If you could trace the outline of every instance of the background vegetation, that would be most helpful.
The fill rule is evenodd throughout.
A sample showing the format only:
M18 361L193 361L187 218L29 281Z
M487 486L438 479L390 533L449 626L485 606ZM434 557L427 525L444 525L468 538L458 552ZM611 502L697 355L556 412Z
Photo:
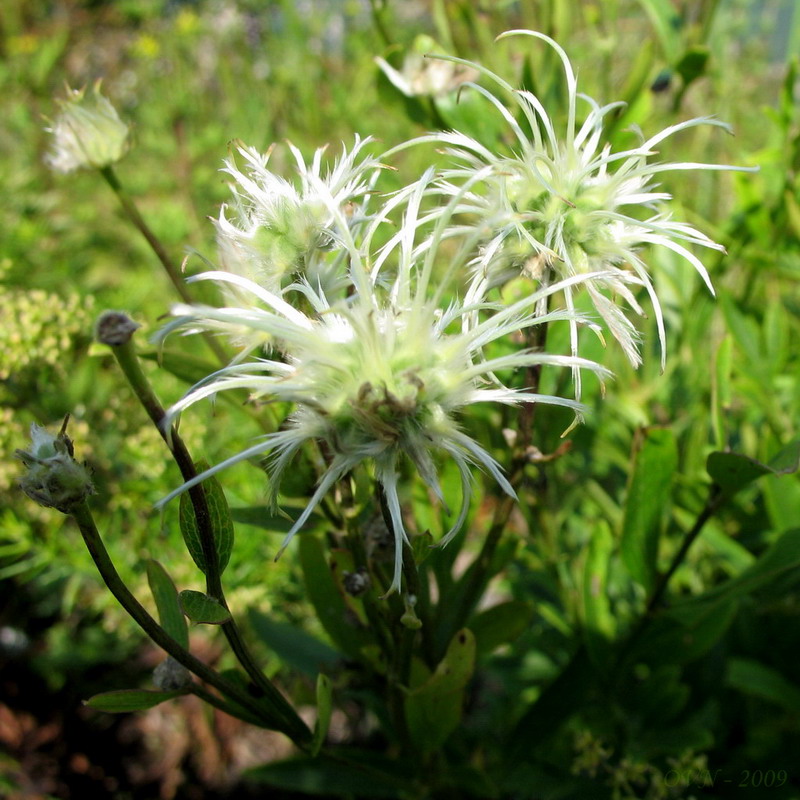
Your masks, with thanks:
M489 617L481 669L471 685L464 725L452 747L474 753L470 772L452 778L483 796L562 798L766 797L800 798L800 676L795 655L800 649L800 480L770 473L738 490L703 530L669 585L670 607L639 635L635 621L655 576L637 575L629 545L642 506L653 510L644 524L655 570L665 571L707 500L709 452L731 450L766 463L796 438L800 401L800 119L796 65L789 56L800 51L800 13L791 0L469 2L465 0L242 2L58 2L7 0L0 23L0 162L5 186L0 253L0 700L0 792L71 797L97 787L115 797L246 795L241 770L288 754L285 742L207 716L190 704L128 724L77 707L91 693L144 682L155 657L103 589L73 527L56 514L33 506L15 490L14 448L24 446L31 421L54 426L69 411L77 451L94 469L104 534L129 584L147 597L143 558L156 556L183 586L192 586L174 509L153 514L152 505L180 480L160 441L105 353L91 345L92 320L102 308L126 308L150 335L174 298L168 280L97 174L53 175L42 162L48 145L44 122L60 89L104 79L104 89L134 128L135 145L117 171L158 235L177 258L190 247L214 258L212 217L228 192L219 168L231 139L262 148L287 138L304 150L372 134L390 145L470 112L471 98L404 98L382 76L372 58L380 54L398 64L418 34L432 35L446 49L533 84L550 109L563 102L561 78L547 52L514 59L491 40L513 26L540 29L562 42L579 71L583 90L604 102L625 98L629 106L615 121L611 136L622 142L631 124L651 133L687 117L713 114L733 124L736 138L696 128L663 145L665 159L759 165L758 175L697 174L670 185L683 216L726 246L728 253L704 256L718 293L712 298L689 266L654 253L656 288L665 307L669 351L666 372L660 375L654 321L644 321L645 363L633 372L615 346L586 353L616 372L605 398L589 396L594 412L558 452L563 420L556 410L537 414L537 448L554 458L529 467L528 491L515 523L519 533L488 601L517 603L509 632ZM264 503L264 475L243 464L222 481L240 522L228 575L230 601L325 639L309 605L296 552L272 564L280 535L263 530L251 509ZM241 443L259 430L248 416L225 403L186 416L182 429L195 453L214 462L233 431ZM151 374L163 399L175 400L208 354L201 341L175 340L173 361ZM276 646L274 631L260 653L269 673L313 705L313 682L290 651ZM333 735L380 750L354 709L338 718ZM309 794L300 777L266 771L249 778ZM407 176L421 173L430 154L414 148L397 163ZM477 549L486 508L477 507L469 548ZM199 637L209 659L219 657L213 637ZM371 796L347 785L338 796Z

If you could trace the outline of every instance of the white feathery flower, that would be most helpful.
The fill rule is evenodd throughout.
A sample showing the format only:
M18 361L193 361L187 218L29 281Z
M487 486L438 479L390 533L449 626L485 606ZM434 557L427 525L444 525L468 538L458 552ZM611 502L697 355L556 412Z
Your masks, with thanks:
M690 262L713 293L707 270L686 245L698 245L723 251L722 247L688 224L673 220L658 204L671 198L655 181L662 172L692 170L749 170L741 167L701 163L648 161L663 140L684 129L706 124L729 130L727 125L710 117L696 118L670 126L631 149L614 153L603 141L604 118L624 103L600 104L578 92L576 76L564 50L547 35L527 30L512 30L497 38L522 35L544 40L556 51L563 65L568 91L568 118L563 137L558 135L552 120L539 99L529 91L515 89L502 78L478 64L449 56L435 56L452 63L473 66L505 92L522 114L531 133L525 132L512 111L486 88L470 83L503 117L516 138L513 155L495 153L477 141L459 132L434 133L415 140L446 144L446 152L464 165L445 170L440 187L447 196L462 192L463 181L488 166L490 172L483 185L465 194L458 211L473 216L484 233L484 244L477 260L471 295L482 296L488 285L498 285L521 272L545 285L568 277L604 273L565 290L567 308L573 308L573 293L585 286L595 307L633 365L639 365L638 331L612 298L617 295L637 313L643 313L630 287L644 286L654 306L664 366L665 338L661 308L640 250L650 244L668 248ZM571 322L571 353L577 354L578 323ZM582 124L578 124L578 97L589 109ZM580 381L576 374L576 390L580 397Z
M424 34L416 37L410 49L404 57L401 70L397 70L382 58L376 56L375 61L391 83L402 93L408 97L422 96L439 97L455 90L465 82L473 80L478 76L478 72L472 67L439 60L426 58L427 53L442 51L439 45L430 37Z
M56 171L66 173L82 168L105 168L119 161L127 151L129 128L120 118L114 106L101 94L99 82L94 85L90 94L86 93L85 87L79 90L67 89L67 98L58 101L60 112L47 131L53 134L52 150L46 156L47 163Z
M341 263L329 251L337 249L340 234L330 211L331 205L341 210L348 227L356 226L364 219L366 202L381 164L370 156L362 156L361 151L372 139L356 137L351 151L344 148L342 154L327 171L323 170L324 147L316 151L310 164L306 164L300 151L293 145L288 145L295 162L299 186L268 170L271 148L265 155L252 148L241 145L236 149L245 162L241 168L232 157L226 160L224 172L231 176L232 203L222 206L219 217L215 222L220 262L224 269L250 279L274 292L279 292L297 277L305 277L311 284L331 288L342 275Z
M525 350L484 359L483 351L494 342L524 327L572 318L571 312L559 311L539 316L532 310L546 296L575 284L576 278L543 289L508 307L494 308L474 325L462 326L463 318L481 306L455 303L443 310L438 306L438 291L429 292L432 269L448 218L441 217L422 254L413 242L419 227L419 203L431 179L429 172L410 197L398 241L397 275L385 294L372 284L368 260L351 239L347 244L355 295L332 303L307 284L302 289L315 313L308 315L288 305L280 296L243 277L216 270L192 278L234 285L249 302L237 308L178 306L172 310L178 318L162 330L162 336L180 328L216 330L246 326L272 337L280 357L231 365L203 380L169 410L168 422L197 401L229 388L248 389L254 398L293 403L294 409L283 427L172 492L163 503L213 473L255 455L270 453L269 469L274 502L281 476L298 450L310 440L322 441L331 458L311 499L285 538L282 550L337 481L364 464L371 470L385 493L396 545L392 589L400 588L403 542L406 538L397 489L402 461L407 460L442 503L444 499L437 476L436 453L452 459L462 474L462 505L451 530L442 538L445 543L462 527L471 496L471 467L476 465L489 473L510 496L515 494L494 458L459 427L458 416L474 402L544 402L578 409L579 403L558 397L538 395L505 387L493 377L496 373L542 364L591 369L602 377L608 371L588 360ZM331 205L333 216L343 216Z

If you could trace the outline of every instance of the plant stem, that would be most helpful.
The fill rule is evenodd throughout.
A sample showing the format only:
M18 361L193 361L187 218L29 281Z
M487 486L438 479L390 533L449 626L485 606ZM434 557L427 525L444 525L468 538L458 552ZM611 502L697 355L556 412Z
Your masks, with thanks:
M679 549L666 572L661 575L647 603L645 614L648 616L652 614L660 603L667 588L668 583L683 561L687 554L689 549L700 533L705 524L716 512L722 504L724 498L722 490L717 485L712 485L705 505L698 516L692 528L687 532Z
M100 169L100 173L114 192L128 218L145 239L157 257L182 300L191 305L194 301L183 280L179 269L170 257L159 239L145 221L132 199L124 188L112 167L108 166ZM204 339L219 360L223 365L229 363L229 357L216 339L207 332L203 332Z
M298 746L303 746L310 739L310 733L300 719L300 725L292 723L270 710L268 718L264 713L264 709L258 707L259 701L242 688L220 676L217 672L202 662L167 634L132 594L119 575L102 541L87 503L83 500L71 508L69 512L78 526L88 550L101 576L113 595L124 609L154 642L199 678L234 700L245 709L256 708L259 713L252 716L261 716L264 725L281 731L291 738Z
M244 710L228 702L197 684L192 684L189 691L204 702L233 717L241 720L250 724L260 724L255 716L251 715Z
M504 493L496 502L491 525L478 555L467 569L461 583L462 590L457 596L455 613L450 614L444 637L438 641L445 648L454 634L466 625L491 577L490 567L517 500ZM532 441L536 403L525 403L519 412L518 437L510 467L509 482L515 492L522 483L528 459L528 451ZM528 347L533 350L544 348L547 335L547 324L541 324L528 329L526 333ZM535 394L538 390L541 378L542 365L532 365L526 368L526 390Z
M724 501L724 494L718 485L712 485L706 502L695 521L691 529L686 533L679 549L673 558L667 571L660 576L646 604L644 612L632 629L621 647L617 657L614 672L620 672L620 668L628 654L651 622L668 586L670 580L685 558L689 549L700 533L706 522L717 512Z
M116 359L142 405L159 431L175 460L185 481L189 481L197 476L195 465L185 444L174 428L165 429L164 424L166 414L142 370L131 337L126 341L111 347ZM278 715L294 726L301 725L307 730L305 725L292 707L256 663L242 637L232 616L221 627L235 655L252 680ZM206 589L209 596L228 609L222 585L213 527L205 493L201 483L188 490L194 511L205 564Z

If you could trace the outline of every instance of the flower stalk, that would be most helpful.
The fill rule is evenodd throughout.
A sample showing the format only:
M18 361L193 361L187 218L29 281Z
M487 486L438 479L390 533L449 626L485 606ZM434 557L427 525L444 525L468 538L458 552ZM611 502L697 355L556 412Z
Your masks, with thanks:
M125 316L119 312L105 312L98 322L98 338L102 343L109 344L120 367L141 404L159 431L180 470L184 480L191 481L197 478L197 471L187 447L174 427L165 425L166 413L154 392L141 367L132 339L133 327L127 335L118 338L108 337L107 330L114 327L125 329ZM188 491L194 509L199 537L204 557L207 594L228 609L223 589L212 523L205 492L201 484L197 483ZM304 725L291 706L258 666L240 633L233 617L221 625L224 634L237 658L267 702L296 726L298 721Z

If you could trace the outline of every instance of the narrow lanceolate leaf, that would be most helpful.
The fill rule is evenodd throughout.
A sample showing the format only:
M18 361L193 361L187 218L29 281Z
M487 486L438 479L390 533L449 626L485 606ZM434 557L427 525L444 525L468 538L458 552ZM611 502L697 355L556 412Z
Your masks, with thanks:
M223 624L231 619L230 612L216 600L201 592L190 590L185 590L180 593L180 604L185 615L194 623L217 624Z
M310 748L312 756L316 756L319 752L326 738L332 715L333 702L332 697L333 688L330 678L320 672L317 679L316 691L317 699L317 719Z
M222 487L214 476L203 481L202 486L205 493L217 555L219 572L221 575L229 561L234 542L234 529L228 505ZM205 575L208 571L197 525L196 517L189 492L184 492L180 499L180 528L189 553L199 568ZM210 467L206 462L199 462L195 465L199 474Z
M640 433L633 474L629 486L622 529L621 554L624 562L632 577L649 590L655 577L658 551L658 543L664 510L669 503L672 478L677 466L677 447L674 434L667 428L649 428Z
M763 475L774 475L789 474L797 471L800 464L800 438L785 447L767 464L758 461L741 454L729 452L714 452L709 455L707 462L707 470L714 483L727 495L732 495Z
M168 692L149 690L120 690L97 694L85 701L85 705L95 709L111 713L119 713L146 710L166 701L187 693L185 689Z
M177 591L173 582L162 565L158 561L149 560L146 567L149 585L155 601L161 626L170 636L184 648L188 649L188 630L185 617L181 609Z
M607 658L609 645L614 636L616 627L608 595L608 575L614 543L611 529L605 521L601 521L596 527L589 544L583 576L583 595L584 637L588 653L593 662L600 668L609 662Z
M462 718L464 690L474 671L476 650L475 637L469 629L462 629L453 638L444 657L428 680L408 693L405 700L405 713L410 737L421 752L429 753L440 747L458 726Z

